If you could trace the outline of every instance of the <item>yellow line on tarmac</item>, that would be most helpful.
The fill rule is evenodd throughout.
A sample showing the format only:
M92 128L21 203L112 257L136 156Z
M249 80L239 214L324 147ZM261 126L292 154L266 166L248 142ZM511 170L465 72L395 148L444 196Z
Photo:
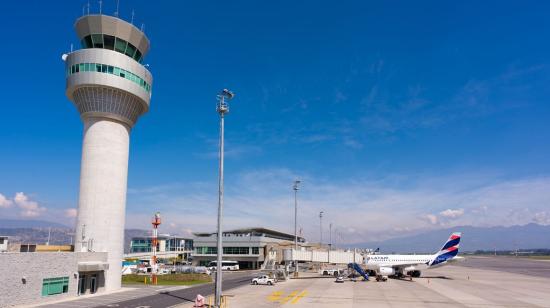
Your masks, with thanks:
M307 290L304 290L291 301L291 304L296 304L299 300L307 295Z
M299 291L294 291L292 292L287 296L280 301L281 304L284 304L290 300L295 296L297 295Z
M283 293L284 292L279 291L275 291L270 295L268 296L268 300L274 302L279 300Z

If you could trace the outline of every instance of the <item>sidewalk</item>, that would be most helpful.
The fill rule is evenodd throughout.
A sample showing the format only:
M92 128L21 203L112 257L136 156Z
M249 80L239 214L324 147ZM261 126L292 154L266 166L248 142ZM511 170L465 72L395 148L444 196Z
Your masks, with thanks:
M113 292L79 296L80 297L59 300L46 303L38 306L35 304L32 305L16 306L21 308L32 307L49 307L51 308L58 307L62 308L91 307L106 305L122 301L154 295L158 293L172 291L188 288L191 286L137 286L133 287L124 287L121 289Z

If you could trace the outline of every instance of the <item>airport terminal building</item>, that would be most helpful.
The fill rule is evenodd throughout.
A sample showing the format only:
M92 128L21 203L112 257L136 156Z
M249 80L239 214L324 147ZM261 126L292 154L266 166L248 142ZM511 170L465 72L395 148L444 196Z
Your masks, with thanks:
M238 261L240 269L259 269L268 258L280 261L282 259L283 249L293 247L295 235L264 228L245 228L227 231L223 232L223 260ZM213 233L194 233L194 242L193 265L208 265L211 261L215 261L217 256L217 237L215 232ZM298 237L299 244L305 243L304 237Z
M160 253L160 257L167 255L181 259L183 261L188 261L193 253L193 239L185 238L180 236L165 234L160 234L157 238L157 252ZM125 256L132 257L132 255L144 255L148 256L152 251L152 236L146 236L142 237L133 237L130 243L130 252ZM171 254L164 254L166 253L173 253Z

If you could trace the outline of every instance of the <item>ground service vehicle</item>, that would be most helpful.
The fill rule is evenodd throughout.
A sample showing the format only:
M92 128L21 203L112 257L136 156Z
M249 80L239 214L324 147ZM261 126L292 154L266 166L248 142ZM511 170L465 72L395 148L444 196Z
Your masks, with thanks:
M325 276L333 276L337 277L339 274L339 270L337 269L322 269L318 272L322 275Z
M270 277L266 275L263 275L252 279L252 284L255 285L261 284L270 285L274 285L275 281L275 279L271 278Z

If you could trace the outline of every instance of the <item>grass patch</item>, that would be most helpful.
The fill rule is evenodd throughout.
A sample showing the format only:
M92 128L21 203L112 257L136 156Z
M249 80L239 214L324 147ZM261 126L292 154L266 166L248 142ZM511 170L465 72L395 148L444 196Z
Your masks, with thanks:
M526 256L531 259L544 260L550 260L550 255L535 255L531 256Z
M158 285L193 285L211 282L212 281L211 277L205 274L198 274L184 273L180 274L157 275ZM145 279L147 280L147 284L150 284L150 275L142 275L133 274L129 275L122 275L122 284L144 284Z

